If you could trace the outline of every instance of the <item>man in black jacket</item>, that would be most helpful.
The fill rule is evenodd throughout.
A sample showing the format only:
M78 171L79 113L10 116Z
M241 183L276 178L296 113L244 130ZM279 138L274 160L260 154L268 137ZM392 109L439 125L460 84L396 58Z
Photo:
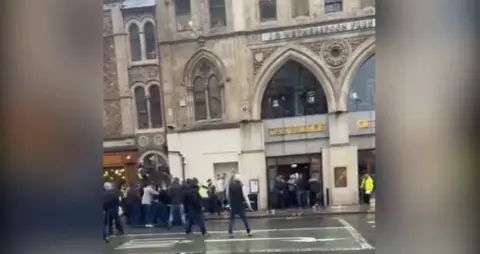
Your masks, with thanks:
M186 223L183 205L183 195L184 189L180 183L180 182L179 178L174 178L173 181L168 190L168 194L170 198L171 204L170 212L169 217L168 226L171 227L175 217L177 213L185 227Z
M105 189L103 201L104 222L108 227L108 234L113 236L113 224L114 222L118 234L124 234L124 230L122 225L120 221L119 210L120 204L120 200L122 195L120 191L112 186L109 182L104 185Z
M184 202L187 213L187 219L186 234L191 234L193 224L198 225L201 231L202 235L208 236L207 231L205 227L204 220L202 202L202 198L198 191L199 187L195 182L191 180L187 180L187 188L184 194Z
M248 236L252 236L250 228L246 216L245 203L251 211L253 211L247 193L243 190L243 185L238 174L236 173L228 185L227 192L227 196L229 201L230 207L230 215L228 232L230 238L233 238L233 227L236 216L239 216L242 220L244 224Z

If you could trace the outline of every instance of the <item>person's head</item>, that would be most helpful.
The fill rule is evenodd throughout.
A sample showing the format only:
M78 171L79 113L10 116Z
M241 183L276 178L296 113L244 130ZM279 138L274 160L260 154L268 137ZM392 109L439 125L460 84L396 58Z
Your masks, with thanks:
M198 185L199 182L197 178L193 178L192 180L192 184Z
M104 188L105 190L109 190L113 189L113 184L109 182L105 182L104 184Z
M178 184L180 183L180 179L178 177L174 177L176 178L173 178L173 182L171 183Z

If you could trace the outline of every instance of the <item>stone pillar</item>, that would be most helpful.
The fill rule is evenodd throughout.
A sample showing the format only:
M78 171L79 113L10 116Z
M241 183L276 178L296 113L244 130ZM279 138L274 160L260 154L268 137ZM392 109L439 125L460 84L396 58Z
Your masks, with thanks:
M113 32L115 49L117 72L119 91L119 95L121 107L122 119L122 134L127 135L134 133L136 122L133 110L134 106L129 84L128 70L129 60L127 52L128 48L126 43L127 37L125 30L123 17L121 9L121 4L117 4L112 7L111 11L113 27Z
M342 113L338 114L330 114L328 123L329 139L330 147L322 149L322 158L323 169L324 188L329 188L329 196L330 204L333 205L358 204L358 168L357 147L349 145L348 113ZM346 178L346 186L340 186L340 183ZM343 166L346 170L345 175L341 175ZM337 170L339 175L335 176ZM335 185L337 181L339 185Z
M241 151L239 155L239 171L245 184L248 185L250 179L255 179L259 181L259 186L258 201L259 209L268 209L268 199L267 176L264 147L263 128L263 124L260 122L252 122L250 123L242 123L240 128L241 136Z

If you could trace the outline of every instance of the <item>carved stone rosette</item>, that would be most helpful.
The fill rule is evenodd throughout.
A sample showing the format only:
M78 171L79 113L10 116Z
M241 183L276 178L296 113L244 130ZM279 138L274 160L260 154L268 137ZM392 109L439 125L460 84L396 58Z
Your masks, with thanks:
M340 74L343 67L347 61L352 52L349 43L346 41L340 40L342 41L333 41L328 43L324 46L321 54L326 63L329 65L331 70L335 77L339 77Z
M253 61L253 65L254 75L256 75L258 71L262 66L266 60L267 59L269 58L278 47L270 47L268 48L264 48L252 49Z
M347 61L350 54L350 50L349 45L346 41L334 41L328 44L327 44L323 50L323 54L322 54L325 61L328 65L334 68L338 68L343 66Z

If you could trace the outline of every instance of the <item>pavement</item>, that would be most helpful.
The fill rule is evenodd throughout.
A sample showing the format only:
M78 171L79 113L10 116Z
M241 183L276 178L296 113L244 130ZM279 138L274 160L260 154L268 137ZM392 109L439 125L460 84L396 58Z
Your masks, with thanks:
M227 221L208 221L207 226L210 236L204 237L198 232L198 228L194 228L194 234L186 236L180 227L173 228L169 231L161 228L132 228L128 230L126 235L113 237L105 247L105 254L195 254L206 253L210 254L251 253L308 253L373 254L375 250L375 214L350 214L350 215L306 217L298 217L294 219L282 218L262 218L250 220L250 224L252 228L253 237L248 237L241 222L237 220L233 239L229 239L227 229L228 225Z
M370 207L366 205L344 205L340 206L331 206L321 209L316 210L312 209L304 209L300 210L296 209L274 210L266 210L250 212L248 214L248 218L262 218L285 217L291 217L302 216L306 217L328 215L339 215L352 214L375 213L375 206L373 205ZM206 214L205 216L206 220L223 220L227 217L216 215Z

